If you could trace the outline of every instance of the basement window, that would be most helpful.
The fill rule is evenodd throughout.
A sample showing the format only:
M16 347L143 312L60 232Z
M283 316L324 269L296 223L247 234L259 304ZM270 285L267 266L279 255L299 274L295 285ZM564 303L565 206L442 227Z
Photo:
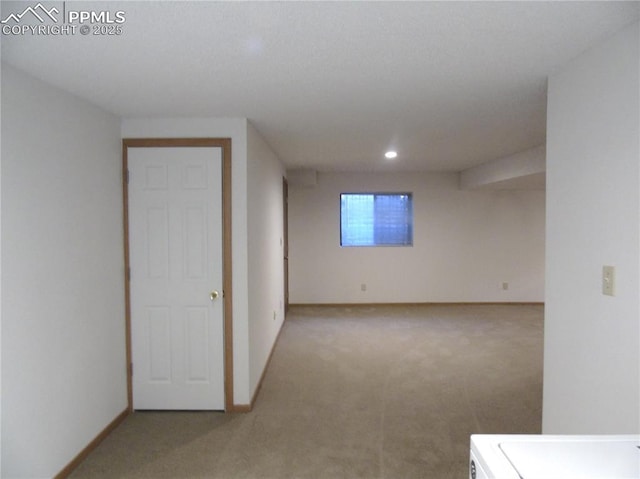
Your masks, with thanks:
M413 206L411 193L342 193L340 197L341 203L340 210L341 214L340 225L340 243L342 247L365 246L413 246Z

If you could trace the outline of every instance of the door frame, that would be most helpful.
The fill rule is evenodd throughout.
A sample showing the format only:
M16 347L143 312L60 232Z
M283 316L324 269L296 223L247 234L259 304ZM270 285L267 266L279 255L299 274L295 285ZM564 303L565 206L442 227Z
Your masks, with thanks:
M233 333L232 256L231 187L232 183L231 168L232 163L231 148L232 143L231 138L123 138L122 144L123 222L124 244L125 312L127 384L128 411L133 412L132 361L130 272L129 231L128 178L128 148L163 147L220 147L222 152L222 223L223 245L223 312L224 336L223 340L224 356L224 394L225 412L234 412L233 363Z
M288 264L289 258L289 250L288 206L288 182L285 176L283 179L283 250L284 284L284 302L285 316L289 309L289 268Z

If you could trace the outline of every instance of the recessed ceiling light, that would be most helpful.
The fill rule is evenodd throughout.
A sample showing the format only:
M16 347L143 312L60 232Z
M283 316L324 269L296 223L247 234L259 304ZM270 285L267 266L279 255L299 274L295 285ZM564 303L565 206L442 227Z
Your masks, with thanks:
M385 157L388 159L393 159L397 157L397 152L395 151L389 151L385 153Z

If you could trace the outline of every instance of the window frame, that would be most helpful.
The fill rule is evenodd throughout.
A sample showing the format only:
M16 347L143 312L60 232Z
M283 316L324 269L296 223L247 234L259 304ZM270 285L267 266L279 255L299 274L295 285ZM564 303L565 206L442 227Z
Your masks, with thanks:
M414 197L413 192L401 191L349 191L339 193L339 224L339 244L341 248L374 248L379 247L383 248L392 247L413 247L414 243ZM370 195L374 197L374 202L376 196L406 196L409 198L410 212L410 224L408 225L410 230L408 243L387 243L357 244L343 244L343 217L342 198L346 195ZM374 215L374 226L375 224L375 213Z

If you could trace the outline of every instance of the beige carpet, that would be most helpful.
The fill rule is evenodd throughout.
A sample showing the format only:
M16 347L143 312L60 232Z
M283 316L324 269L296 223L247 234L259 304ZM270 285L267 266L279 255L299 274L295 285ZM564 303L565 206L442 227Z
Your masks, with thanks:
M435 305L431 306L356 307L297 307L290 310L253 412L246 414L182 412L141 412L133 414L84 461L71 478L402 478L465 479L468 475L469 434L476 433L539 433L541 428L543 307L526 305Z

